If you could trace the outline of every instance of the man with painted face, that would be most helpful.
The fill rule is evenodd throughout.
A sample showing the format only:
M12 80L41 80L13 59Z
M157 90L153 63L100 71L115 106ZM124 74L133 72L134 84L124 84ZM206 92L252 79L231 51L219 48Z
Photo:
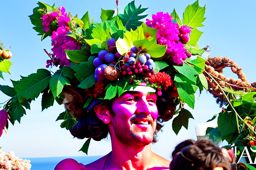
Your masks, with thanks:
M64 160L56 166L55 170L63 170L68 169L72 166L73 169L80 169L99 170L114 169L118 170L125 169L129 170L134 169L140 170L153 169L168 169L169 165L169 161L153 152L151 148L151 144L154 140L154 135L157 130L157 118L159 118L157 104L157 99L158 97L154 88L146 86L145 84L140 84L142 85L132 87L121 95L120 97L117 97L110 101L106 101L96 105L93 107L93 111L97 117L103 124L107 126L111 139L112 151L94 162L84 166L71 159ZM77 129L73 130L73 134L76 134Z

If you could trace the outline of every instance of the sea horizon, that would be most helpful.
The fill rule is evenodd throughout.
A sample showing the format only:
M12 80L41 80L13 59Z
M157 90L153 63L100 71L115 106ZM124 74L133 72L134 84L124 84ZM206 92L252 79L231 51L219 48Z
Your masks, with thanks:
M22 159L30 160L31 166L31 170L53 170L57 163L66 158L72 158L76 160L78 162L83 164L87 164L91 162L92 162L102 156L71 156L67 157L27 157Z

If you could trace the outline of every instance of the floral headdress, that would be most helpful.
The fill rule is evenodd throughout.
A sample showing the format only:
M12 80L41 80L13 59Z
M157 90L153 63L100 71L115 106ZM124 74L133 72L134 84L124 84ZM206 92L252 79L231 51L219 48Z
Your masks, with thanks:
M159 107L160 111L159 122L167 121L175 114L177 115L173 122L173 129L177 134L182 126L187 127L188 119L193 117L191 113L183 107L185 103L192 108L194 107L195 99L194 95L198 89L202 90L207 84L206 79L203 73L205 65L205 61L201 56L205 50L198 47L198 41L202 33L198 28L203 26L205 7L201 7L197 1L186 8L183 14L183 19L179 17L175 10L171 13L158 12L144 22L141 20L147 17L144 13L147 9L140 6L136 6L134 0L124 8L124 13L116 14L114 10L101 10L101 23L96 23L92 22L87 11L80 19L67 13L64 7L59 8L40 2L38 4L30 18L36 32L41 36L42 40L47 37L51 38L52 47L51 52L45 51L49 58L46 63L47 69L38 69L36 73L31 74L27 77L23 77L18 81L13 81L13 86L1 90L6 94L12 97L5 106L5 110L9 113L9 120L13 123L21 118L26 113L25 109L29 109L30 103L42 93L42 108L45 109L53 105L54 101L66 103L66 111L60 114L57 120L63 120L60 126L68 129L72 128L78 119L83 116L85 110L89 110L96 101L103 100L110 100L120 95L131 87L144 83L156 89L159 100L163 107ZM48 69L56 68L53 74ZM68 105L74 101L79 107L75 105Z

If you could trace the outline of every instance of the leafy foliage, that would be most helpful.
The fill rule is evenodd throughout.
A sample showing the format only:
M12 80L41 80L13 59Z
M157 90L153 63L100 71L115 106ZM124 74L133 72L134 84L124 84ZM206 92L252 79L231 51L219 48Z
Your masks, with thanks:
M182 127L182 126L186 128L186 129L188 128L189 118L193 118L192 114L186 109L182 108L179 113L173 120L172 127L175 133L178 134L180 130Z
M141 14L147 10L147 8L142 8L141 5L138 7L135 6L135 1L132 1L126 6L124 10L124 14L119 14L119 18L120 17L122 21L124 26L129 30L133 29L134 30L139 26L143 23L140 20L146 17L148 15L143 15Z

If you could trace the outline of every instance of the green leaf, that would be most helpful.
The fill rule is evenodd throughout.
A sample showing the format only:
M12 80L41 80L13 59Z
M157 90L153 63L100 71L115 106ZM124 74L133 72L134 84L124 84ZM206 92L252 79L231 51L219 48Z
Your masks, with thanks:
M42 108L42 112L44 109L50 108L48 107L53 106L54 102L54 97L51 92L50 90L46 90L43 92L41 104Z
M193 68L198 72L196 73L203 73L205 69L205 59L204 59L201 57L196 57L198 58L188 61L188 63L192 64Z
M7 111L10 117L9 119L12 124L14 124L16 120L17 121L20 123L21 117L26 114L26 111L25 110L19 102L17 98L18 97L14 97L10 99L5 106L5 108Z
M107 20L113 19L112 18L115 11L113 10L107 10L101 9L101 16L100 17L103 22Z
M97 39L100 40L101 43L108 40L110 38L111 38L110 30L106 28L104 28L104 23L100 23L102 24L95 24L95 25L92 31L92 35L93 39Z
M191 30L190 37L188 44L192 46L196 46L197 45L200 38L203 33L204 32L199 31L199 30L195 28Z
M155 66L154 73L156 73L165 68L169 66L169 64L164 61L155 61L154 64L155 62Z
M92 63L93 59L94 58L90 58L89 60L90 61L84 62L77 64L72 63L71 66L71 67L75 72L75 76L80 82L90 75L95 73L94 72L95 69Z
M0 78L4 79L3 78L3 75L1 71L0 72Z
M199 73L199 78L200 82L207 91L208 89L208 82L206 78L202 72L200 75Z
M218 126L218 128L220 133L222 137L222 139L226 139L228 143L232 143L233 141L238 135L237 127L236 122L235 113L231 112L221 112L218 117L218 122L217 120Z
M190 118L194 119L191 113L186 109L182 108L178 115L178 116L173 119L172 127L175 133L178 134L180 130L182 127L182 126L186 128L186 129L188 128L189 118Z
M194 76L198 74L196 70L192 67L185 63L181 66L174 66L174 67L178 73L182 74L183 75L191 81L194 82L196 82L196 76Z
M185 46L188 51L193 55L197 55L201 56L205 51L206 50L202 49L198 46L193 46L189 44L186 44Z
M16 93L13 87L12 87L5 85L0 85L0 91L1 91L6 95L10 97L12 97L16 95Z
M60 113L57 118L56 121L61 120L65 120L65 119L67 112L65 111L61 113Z
M119 14L119 16L122 21L124 26L129 30L133 29L134 30L139 26L141 25L142 21L139 21L142 19L146 17L148 15L143 15L141 14L147 10L147 8L142 8L141 5L138 7L135 6L135 2L134 0L128 4L127 5L124 10L124 14Z
M190 85L189 87L189 84L185 85L187 84L177 83L176 84L177 90L180 98L181 100L182 101L188 104L189 107L194 108L195 101L195 97L193 93L192 94L187 92L190 91L190 93L192 89Z
M134 42L134 45L137 47L142 47L140 48L145 49L146 52L150 54L152 58L158 58L163 57L166 51L167 47L164 45L160 45L155 42L155 40L150 41L146 39L142 40L139 40Z
M94 74L92 74L90 75L83 80L82 81L78 86L78 87L83 89L87 89L91 87L95 84L96 80L95 82Z
M67 58L71 61L75 63L79 63L85 61L89 60L88 59L88 55L87 57L86 54L84 51L80 50L65 50L65 52L67 56Z
M88 10L83 16L81 19L82 20L84 24L83 29L85 29L89 28L90 24L90 20Z
M5 59L1 61L0 62L0 73L1 71L4 72L9 73L10 72L10 68L12 64L10 60Z
M192 4L187 6L183 14L183 24L184 24L193 28L199 27L203 26L203 23L205 19L205 7L200 7L198 1L198 0L196 1Z
M110 100L114 98L115 96L116 98L118 87L117 89L117 85L110 84L107 88L106 93L104 99L105 100Z
M178 23L178 25L180 25L181 27L182 23L182 22L175 9L174 9L172 13L171 14L172 17L174 21Z
M51 74L48 70L44 69L39 69L38 68L37 73L30 74L28 77L22 77L22 79L18 81L13 81L14 88L17 93L18 96L21 96L25 98L26 99L30 99L34 100L35 98L39 96L39 94L43 91L48 87L51 76Z
M79 151L81 151L87 154L88 154L89 145L91 140L91 138L88 138L85 143L84 143L82 147Z
M52 92L54 98L56 98L62 91L65 85L69 85L70 84L69 80L62 75L62 70L58 70L58 72L57 70L51 78L49 83L51 92Z
M58 117L56 121L59 120L64 120L60 125L61 128L64 128L68 130L72 128L75 124L77 122L75 118L73 117L66 111L66 112L63 113L65 114L61 113ZM63 114L63 119L58 119L59 118L61 114Z

